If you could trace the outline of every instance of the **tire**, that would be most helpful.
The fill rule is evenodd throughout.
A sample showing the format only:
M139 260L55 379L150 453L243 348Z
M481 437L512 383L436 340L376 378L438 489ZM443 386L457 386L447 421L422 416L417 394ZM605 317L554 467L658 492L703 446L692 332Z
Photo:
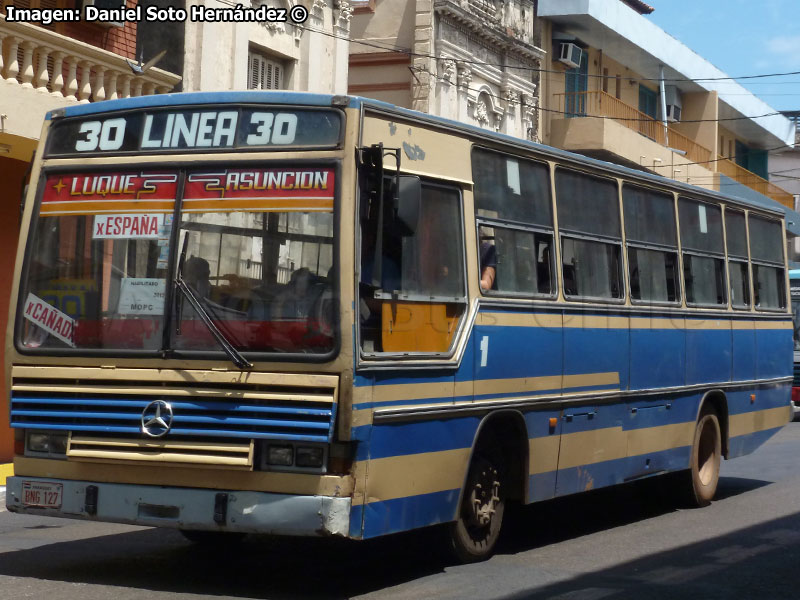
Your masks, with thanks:
M246 535L245 533L237 532L214 531L200 530L191 530L179 529L180 533L189 541L195 544L207 546L216 545L227 545L236 544L242 541Z
M488 559L493 553L499 536L504 514L506 485L500 457L476 453L471 462L468 476L462 495L462 499L457 520L449 525L448 534L449 548L456 559L464 563L471 563Z
M697 422L691 453L690 473L691 489L689 500L694 506L701 507L709 505L715 494L718 485L721 459L721 430L717 413L711 408L704 408Z

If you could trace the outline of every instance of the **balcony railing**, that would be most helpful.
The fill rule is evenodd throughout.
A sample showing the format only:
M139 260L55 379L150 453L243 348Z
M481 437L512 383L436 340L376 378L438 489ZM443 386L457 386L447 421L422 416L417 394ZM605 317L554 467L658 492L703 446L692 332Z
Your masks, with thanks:
M10 23L5 20L5 15L0 15L0 77L10 83L14 83L77 102L85 102L169 92L181 80L180 76L155 68L150 68L146 74L135 76L124 57L48 30L25 23Z
M748 187L780 203L790 209L794 209L794 202L792 194L786 191L726 158L719 156L717 162L717 171L722 174L727 176L739 183Z
M610 118L664 146L684 152L687 159L691 162L707 164L708 170L717 171L789 208L793 208L793 199L792 195L759 176L729 160L719 157L716 162L712 160L712 152L668 125L666 133L663 123L652 118L602 90L561 94L557 94L559 110L567 117L597 117Z
M713 153L670 126L665 130L663 123L654 119L607 93L602 91L588 91L562 94L557 94L560 111L564 112L566 117L603 117L610 118L664 146L684 152L687 159L693 162L705 162L711 160Z

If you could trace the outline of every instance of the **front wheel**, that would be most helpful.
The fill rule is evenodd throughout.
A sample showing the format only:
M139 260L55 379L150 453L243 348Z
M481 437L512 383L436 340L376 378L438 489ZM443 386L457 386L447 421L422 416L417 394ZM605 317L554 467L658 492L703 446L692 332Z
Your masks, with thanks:
M721 430L717 413L712 409L704 409L696 425L691 454L690 474L691 482L691 492L690 501L698 507L708 506L715 495L719 479L721 459Z
M449 540L451 549L456 558L462 562L469 563L487 559L492 555L501 529L505 504L504 498L505 487L501 461L496 457L478 454L472 460L457 520L449 525Z

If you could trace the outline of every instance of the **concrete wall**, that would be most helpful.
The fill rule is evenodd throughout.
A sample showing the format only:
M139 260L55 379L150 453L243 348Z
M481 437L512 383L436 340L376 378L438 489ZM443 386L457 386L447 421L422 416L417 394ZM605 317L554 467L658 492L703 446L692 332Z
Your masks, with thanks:
M705 148L711 150L713 159L719 154L719 147L718 124L716 120L719 118L719 105L716 92L681 93L681 99L682 106L681 115L682 121L701 121L692 123L688 122L671 123L675 129Z

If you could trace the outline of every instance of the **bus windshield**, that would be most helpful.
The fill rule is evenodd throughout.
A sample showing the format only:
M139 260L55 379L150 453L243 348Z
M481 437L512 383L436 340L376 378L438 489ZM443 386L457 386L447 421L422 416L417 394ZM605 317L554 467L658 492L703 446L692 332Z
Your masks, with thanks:
M186 249L181 276L225 338L240 352L327 354L333 349L336 314L333 301L333 169L264 169L253 171L238 169L179 172L121 172L110 174L58 174L47 177L30 247L23 289L21 344L22 348L137 350L219 351L215 338L183 296L175 293L171 307L166 307L171 266L176 264L181 247ZM176 201L180 203L178 231L172 232ZM185 178L182 197L178 198L178 180Z

